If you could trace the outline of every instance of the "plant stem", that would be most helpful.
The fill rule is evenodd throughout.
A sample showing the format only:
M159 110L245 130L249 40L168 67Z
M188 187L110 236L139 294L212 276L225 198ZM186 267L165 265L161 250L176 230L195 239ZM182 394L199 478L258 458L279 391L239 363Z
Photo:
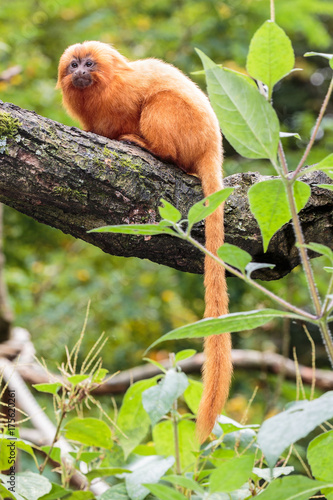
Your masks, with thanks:
M312 267L307 253L307 249L304 246L305 242L299 219L296 205L293 193L293 188L297 173L304 162L307 155L303 155L302 161L294 173L291 179L288 179L288 169L283 152L282 145L279 143L279 155L284 175L282 176L286 189L290 208L292 215L292 219L296 240L299 245L299 251L303 267L308 284L312 300L317 316L322 318L319 324L319 327L329 360L333 367L333 339L329 329L327 321L323 316L327 308L329 299L326 295L323 307L321 305L319 296L315 282ZM330 86L317 121L315 129L307 149L308 154L311 148L320 124L323 115L333 88L333 77ZM329 294L333 286L333 277L332 275L327 294Z
M323 117L326 111L328 103L332 93L333 89L333 78L332 78L324 100L321 107L316 123L311 135L310 140L308 144L301 160L299 164L293 174L293 179L297 176L304 164L307 158L314 143L320 125Z
M178 411L177 398L172 405L171 415L173 427L174 444L175 452L176 468L176 472L178 475L182 475L180 456L179 440L178 425ZM174 353L170 353L169 357L170 363L173 368L176 368L175 355Z
M292 216L292 221L296 240L299 245L299 251L301 260L308 284L312 301L314 305L317 317L321 317L321 305L315 282L311 265L308 257L307 250L304 246L305 242L299 219L293 191L295 179L289 179L288 176L289 173L281 142L280 140L279 147L279 156L284 174L281 177L284 183Z
M270 0L270 20L273 22L275 22L275 9L274 0Z
M276 295L272 292L250 278L244 275L239 271L230 266L209 251L202 245L190 236L187 236L186 239L196 247L204 253L209 256L225 268L227 271L236 276L245 282L259 290L286 309L291 311L297 314L302 316L311 322L316 323L317 317L305 311L294 306L288 302Z
M278 153L283 172L286 176L288 173L288 166L286 157L284 151L283 146L281 140L279 142L278 149ZM281 171L277 165L273 164L274 168L278 171L279 175L281 175Z
M333 286L333 273L331 273L331 276L329 285L327 291L322 309L322 316L323 316L327 313L330 302L330 297L328 297L332 294Z
M176 472L179 476L180 475L182 474L180 458L179 438L178 429L177 405L177 399L173 404L172 416L173 428L174 442L175 450L176 468Z
M308 257L307 250L305 247L305 242L298 215L295 201L293 193L293 181L291 182L284 178L288 199L292 217L293 226L297 243L299 244L299 251L303 267L308 284L310 293L317 317L320 317L321 313L321 305L313 274L312 268Z
M333 368L333 339L326 320L325 319L321 321L320 320L319 326L320 330L326 350L327 353L332 366Z
M58 438L60 431L61 426L64 419L66 415L66 411L67 410L63 411L58 424L57 427L52 443L48 452L43 463L40 467L40 474L42 474L49 459L54 446Z
M311 386L310 401L312 401L314 397L315 386L316 380L316 359L315 344L305 324L302 324L303 328L308 338L311 345L311 357L312 375Z

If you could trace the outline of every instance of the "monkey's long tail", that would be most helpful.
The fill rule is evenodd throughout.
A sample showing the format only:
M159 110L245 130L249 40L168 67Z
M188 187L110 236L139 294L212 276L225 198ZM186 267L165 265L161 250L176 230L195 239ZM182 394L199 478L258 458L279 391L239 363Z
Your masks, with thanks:
M217 417L221 412L228 396L232 373L231 350L231 337L229 333L207 337L204 342L205 362L203 368L203 379L204 387L203 394L200 404L197 419L197 433L200 443L204 441L213 429ZM228 296L224 268L210 257L205 256L205 301L206 305L204 317L218 317L228 312ZM224 241L224 233L223 218L224 208L222 204L217 210L206 219L205 233L206 237L206 248L214 254ZM222 189L222 176L205 170L206 174L202 178L202 184L205 197L214 192L219 184Z

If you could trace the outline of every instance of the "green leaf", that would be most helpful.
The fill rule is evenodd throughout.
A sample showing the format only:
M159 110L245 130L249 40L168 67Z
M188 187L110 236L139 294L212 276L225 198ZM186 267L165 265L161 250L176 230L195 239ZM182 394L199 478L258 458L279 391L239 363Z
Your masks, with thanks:
M296 138L301 140L301 135L300 137L299 133L294 133L280 132L280 138L296 137Z
M142 393L142 400L143 406L150 418L152 425L154 425L165 415L170 411L174 402L184 391L188 385L188 380L186 375L182 372L178 372L174 369L170 369L162 380L158 385L149 388Z
M224 245L217 250L217 254L219 258L228 264L240 270L245 274L245 267L250 263L252 259L251 255L247 252L236 246L228 243L224 243Z
M223 435L231 432L238 431L239 429L243 429L246 427L245 426L234 420L224 415L220 415L218 419L218 422L221 427L223 431Z
M175 357L175 362L178 363L181 361L182 361L191 357L196 354L197 351L193 349L186 349L177 353Z
M251 475L254 462L254 455L245 455L240 457L236 457L221 464L210 476L210 492L220 492L229 493L241 487L245 483L246 483Z
M37 391L42 392L49 393L54 395L57 393L59 388L63 386L62 385L61 383L46 383L42 384L34 384L32 385Z
M269 97L271 96L274 85L285 76L293 69L295 62L294 52L290 40L283 30L275 22L268 20L257 30L252 39L250 44L249 53L247 59L247 71L252 77L266 84L269 90Z
M223 430L223 434L226 434L237 431L240 429L251 429L260 427L261 426L255 424L249 425L243 425L236 421L224 415L220 415L218 419L219 424Z
M296 205L297 212L300 212L305 206L309 199L311 195L311 189L309 185L303 182L299 181L295 181L293 188L293 192Z
M298 476L296 475L274 480L260 495L260 500L306 500L321 489L326 483L315 481L303 476Z
M138 455L145 456L157 455L156 451L155 447L152 442L150 442L147 444L138 445L133 451L133 453Z
M188 220L189 230L195 223L199 222L207 217L217 209L219 205L225 201L230 195L233 192L234 188L225 188L219 191L218 191L198 202L190 208L188 215Z
M98 467L98 468L90 470L90 471L86 473L86 477L91 481L96 478L101 477L107 477L119 474L128 473L132 473L129 469L117 467Z
M9 491L8 490L5 486L0 483L0 498L8 498L16 500L17 496L15 496ZM3 480L5 481L9 478L5 479ZM5 477L4 474L3 477Z
M333 153L331 153L322 160L316 164L312 166L300 171L298 175L299 176L305 175L303 174L305 173L309 173L313 171L317 171L320 170L327 174L329 171L333 170Z
M197 380L188 379L189 383L189 385L185 391L184 394L184 398L187 405L193 414L196 415L198 411L200 401L202 396L203 390L203 386L202 382L196 381Z
M330 248L325 245L324 245L317 243L312 242L308 244L306 244L303 246L311 250L327 257L328 257L331 262L333 262L333 252Z
M141 466L139 461L139 466L135 468L131 474L126 474L125 477L126 486L128 494L132 500L143 500L148 495L149 491L143 484L146 483L157 483L164 474L173 466L175 459L171 456L165 459L161 457L152 456L146 459Z
M16 458L17 454L16 439L14 439L8 435L4 435L0 434L0 471L9 469L11 466L15 465Z
M259 431L257 441L263 452L266 458L267 464L272 468L285 449L293 443L306 436L319 425L325 421L333 417L333 391L330 391L314 401L300 401L294 404L285 411L266 420L262 425Z
M88 446L99 447L109 449L112 447L113 443L111 436L111 431L108 425L104 421L94 418L83 418L75 417L66 423L64 427L66 434L66 438L72 440L77 441Z
M219 67L202 52L196 48L198 54L202 61L206 74L208 92L212 106L219 120L222 132L226 138L239 154L248 158L268 158L275 164L279 139L279 122L275 111L262 95L250 84L246 80L235 73L227 71Z
M92 492L86 491L76 491L72 493L66 500L95 500L95 498L96 498Z
M229 433L224 436L223 441L226 446L230 449L236 446L239 452L244 451L249 451L253 453L257 451L258 446L255 442L257 433L254 429L246 428L238 431Z
M314 52L308 52L304 54L305 57L314 56L319 56L325 58L329 60L329 64L332 69L333 69L333 54L324 53Z
M64 488L56 483L52 483L52 488L50 492L42 496L39 500L57 500L69 495L73 491Z
M169 340L177 340L185 338L198 338L218 334L230 332L236 332L253 329L258 327L277 317L288 317L294 319L303 319L302 317L292 313L271 309L263 309L261 310L248 311L246 312L232 313L212 319L206 318L190 325L183 326L171 331L155 341L148 349L151 349L160 343Z
M21 450L24 451L34 458L35 456L34 450L33 449L30 443L24 440L20 439L19 438L16 442L16 447Z
M155 366L164 373L167 373L167 369L160 363L155 360L154 360L150 358L144 357L143 360L146 361L151 364Z
M318 163L312 167L311 168L311 169L316 170L320 170L326 173L331 170L333 169L333 153L331 153Z
M281 476L282 475L287 475L291 474L294 470L294 466L287 466L283 467L277 467L272 469L268 468L261 468L255 467L253 468L253 472L254 474L268 482L270 482L275 479Z
M177 237L177 233L172 229L162 224L130 224L128 225L122 225L106 226L87 231L88 233L93 232L107 232L123 234L138 235L150 235L169 234Z
M50 458L54 461L60 463L61 461L61 450L59 447L53 446L50 454ZM49 454L51 447L50 445L46 445L41 447L42 451L46 454Z
M246 267L246 269L245 269L247 277L251 278L252 273L256 271L264 268L268 268L273 269L275 266L275 264L261 263L254 262L250 262Z
M166 481L181 487L185 488L190 491L194 491L198 493L198 494L202 494L205 492L202 486L193 479L187 477L176 475L167 475L163 477L162 476L162 480Z
M307 458L310 465L313 476L318 480L329 481L333 482L333 471L332 467L333 459L333 430L332 430L318 436L311 441L308 447L307 454Z
M177 423L178 433L179 449L181 468L183 470L192 468L197 459L196 452L198 452L200 447L196 437L195 428L195 423L188 420L183 420ZM154 426L152 433L153 433L153 440L158 454L164 456L175 456L174 433L173 424L170 420L166 421L164 420Z
M97 452L81 452L77 451L68 453L76 460L79 454L79 458L81 462L82 461L88 464L94 460L98 458L102 458L104 452L101 451Z
M121 483L114 486L112 487L107 490L98 497L99 500L128 500L129 498L127 492L125 483Z
M96 373L93 374L92 381L94 383L100 383L102 382L109 371L109 370L103 368L99 368Z
M176 490L164 485L160 484L145 484L144 486L148 488L151 493L157 498L160 500L187 500L187 498L183 494Z
M261 182L252 186L248 192L251 211L257 220L262 234L264 250L266 252L270 240L275 233L285 224L291 219L291 213L285 188L283 181L279 179L274 179ZM305 205L311 193L310 187L306 184L297 180L294 185L294 194L297 210L300 211Z
M222 68L226 71L228 71L234 73L235 73L240 77L244 79L256 89L258 88L256 82L250 77L247 74L240 72L228 67L225 67L221 64L218 65L218 67ZM205 77L205 71L203 70L199 70L201 71L195 71L191 72L191 75L204 75Z
M256 83L251 77L246 74L227 67L223 67L222 65L219 65L219 67L223 68L225 71L234 73L238 76L242 78L253 87L257 90L258 90L257 84ZM202 74L205 74L205 71L202 71Z
M7 434L0 434L0 470L6 470L10 468L14 464L16 459L17 449L23 450L31 456L36 461L35 455L30 443L20 439L13 435Z
M178 209L177 209L171 204L165 200L161 198L160 202L163 203L163 206L158 208L161 218L176 223L181 219L181 214Z
M333 54L325 53L321 53L312 51L310 52L306 52L304 55L304 57L319 56L323 57L324 58L329 59L329 60L333 58Z
M44 495L50 492L52 488L52 483L42 475L28 471L26 472L16 473L15 478L15 495L22 495L23 498L27 500L36 500L40 499ZM1 474L0 477L5 483L8 479L8 476Z
M333 190L333 185L329 184L318 184L318 187L320 187L324 189Z
M150 427L150 419L143 407L142 402L142 393L150 387L155 386L159 377L155 377L150 379L140 381L135 383L126 391L121 408L120 409L117 421L118 426L125 435L118 433L119 442L124 452L125 457L126 459L131 452L145 437Z
M236 452L232 449L228 449L223 447L219 447L209 455L209 462L210 462L216 467L217 467L223 463L230 460L236 456ZM209 445L210 447L214 447L215 443L214 442ZM199 475L198 479L202 479L202 475ZM211 470L209 474L211 474L214 470L215 469ZM221 433L221 436L218 436L218 438L221 437L223 433Z
M68 381L74 386L78 384L83 381L88 379L90 375L82 375L79 374L71 376L68 377Z

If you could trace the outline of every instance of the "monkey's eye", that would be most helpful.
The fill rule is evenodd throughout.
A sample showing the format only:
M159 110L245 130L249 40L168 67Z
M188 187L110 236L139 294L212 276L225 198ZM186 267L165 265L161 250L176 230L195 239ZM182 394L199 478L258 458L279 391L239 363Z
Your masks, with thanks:
M72 68L77 68L78 67L78 63L74 61L72 61L70 65Z
M93 62L92 61L88 61L84 64L88 67L89 67L93 66Z

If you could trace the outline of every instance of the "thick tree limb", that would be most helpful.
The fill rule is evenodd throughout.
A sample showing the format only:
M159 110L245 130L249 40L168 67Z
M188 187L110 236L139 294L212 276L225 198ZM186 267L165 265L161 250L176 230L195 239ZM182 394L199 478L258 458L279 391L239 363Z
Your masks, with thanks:
M158 208L161 197L179 208L185 218L190 206L202 198L201 182L196 178L188 175L175 166L165 164L136 146L109 140L103 137L60 124L9 104L0 102L0 112L6 112L21 122L16 135L11 138L3 131L0 140L0 201L33 218L93 244L109 254L145 258L184 271L199 273L203 272L203 255L181 239L166 236L148 237L87 233L89 229L112 224L155 222L159 220ZM271 240L267 253L263 255L262 242L259 229L249 209L246 194L250 186L267 178L258 173L235 174L225 179L225 185L235 187L235 191L227 201L225 226L226 240L248 251L256 262L275 263L275 268L257 272L256 276L266 280L278 279L299 264L298 252L294 245L294 237L291 225L287 223ZM323 173L316 172L302 179L312 187L311 199L301 213L301 219L306 241L316 241L332 247L333 243L332 233L333 221L332 214L333 192L316 187L317 184L330 182ZM204 224L200 223L193 232L194 238L204 242Z

